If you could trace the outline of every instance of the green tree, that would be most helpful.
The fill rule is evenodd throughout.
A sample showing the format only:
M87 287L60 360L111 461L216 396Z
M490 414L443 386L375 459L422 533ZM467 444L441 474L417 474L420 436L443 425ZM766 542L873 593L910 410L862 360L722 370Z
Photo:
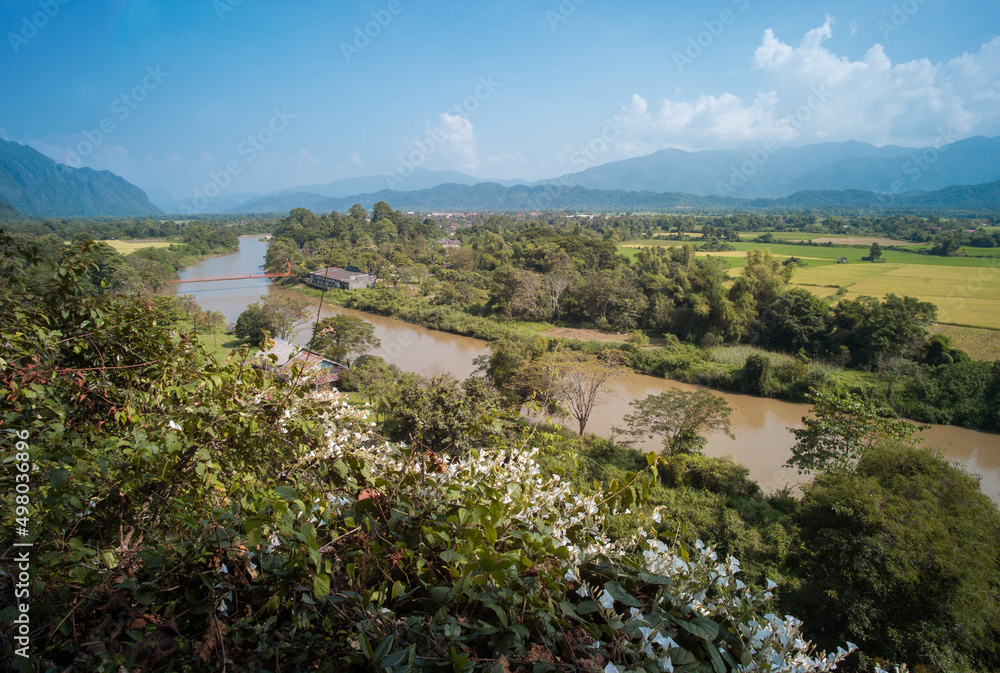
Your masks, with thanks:
M810 291L796 287L778 294L773 301L761 308L751 331L751 342L767 348L793 353L803 350L814 355L822 351L832 313L829 305Z
M861 458L854 472L825 473L804 487L804 500L795 520L801 528L801 584L783 595L781 608L805 620L807 636L822 646L846 639L857 643L869 662L875 657L937 673L968 673L1000 670L1000 521L1000 512L981 491L978 480L933 452L915 447L893 444L872 449ZM848 670L867 670L858 662Z
M320 320L316 325L315 333L310 343L310 348L318 351L338 362L349 365L354 354L362 356L381 346L381 341L375 334L373 325L357 316L340 314Z
M809 396L813 405L811 417L803 417L804 428L791 430L797 441L792 448L792 457L785 463L803 473L814 471L850 470L865 453L875 446L884 443L917 442L921 440L914 436L920 427L894 418L892 412L873 401L852 393L837 394L830 392L814 392Z
M487 446L499 439L510 439L513 428L513 415L509 413L500 394L483 377L471 377L461 382L449 376L438 376L399 387L398 398L385 423L386 431L392 439L415 443L418 447L437 453L446 453L457 456L466 454L474 448Z
M649 396L642 400L636 400L631 403L634 411L623 418L628 425L627 433L635 440L641 438L660 438L662 445L662 452L668 455L699 452L707 443L707 438L703 434L720 431L734 439L730 427L730 416L732 409L723 398L704 390L693 391L670 390L663 393Z
M257 302L248 306L238 317L235 328L235 334L240 338L256 343L262 340L266 331L276 338L288 339L297 327L304 323L308 317L306 309L309 304L290 296L272 294L263 297Z
M889 294L883 300L873 297L863 296L853 300L842 300L833 310L831 342L834 351L840 346L847 346L855 364L870 367L876 366L880 357L911 354L922 349L928 335L928 327L937 317L937 308L932 304L912 297Z
M871 262L880 262L883 255L882 246L876 241L871 244L869 254L869 258Z

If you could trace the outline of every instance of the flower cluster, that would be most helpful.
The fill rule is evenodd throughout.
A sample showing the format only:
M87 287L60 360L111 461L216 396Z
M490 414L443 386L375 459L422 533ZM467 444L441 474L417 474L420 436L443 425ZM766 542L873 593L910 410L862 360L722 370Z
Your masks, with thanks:
M813 655L811 645L800 636L800 624L795 618L763 613L772 596L773 582L764 591L752 592L738 577L741 565L735 557L720 558L717 552L699 541L691 550L639 533L634 540L611 543L603 531L607 509L600 497L578 495L564 478L546 472L537 460L538 450L516 448L472 453L458 458L429 454L400 444L369 445L371 434L357 429L364 415L333 398L326 416L326 460L349 455L362 460L372 478L392 487L392 496L412 504L423 502L428 512L435 508L458 510L502 506L497 522L507 533L530 534L552 541L544 548L561 550L546 559L547 571L564 584L567 597L594 605L589 620L599 616L621 639L596 638L591 646L608 673L625 668L668 671L706 655L702 648L683 647L695 637L720 665L724 658L730 670L799 673L830 671L856 647L850 644L829 655ZM588 584L583 578L594 576L594 568L610 564L637 586L636 579L658 586L656 591L627 592L617 583L605 584L603 589ZM349 499L331 494L326 503L314 503L330 518L349 507ZM418 507L412 508L410 516L420 516Z

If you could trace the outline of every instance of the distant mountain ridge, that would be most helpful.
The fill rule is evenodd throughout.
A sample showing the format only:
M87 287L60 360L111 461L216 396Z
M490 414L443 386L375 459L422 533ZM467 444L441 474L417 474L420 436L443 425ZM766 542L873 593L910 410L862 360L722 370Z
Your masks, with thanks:
M718 150L692 153L673 149L662 150L646 156L607 163L545 183L613 190L668 192L683 192L701 195L728 195L749 198L778 198L805 190L832 190L855 189L877 192L892 192L900 183L904 190L936 190L953 185L986 183L1000 180L1000 139L977 136L939 147L909 148L894 146L879 147L856 141L781 148L774 143L742 150Z
M143 190L109 171L98 171L88 168L73 168L57 163L28 146L0 139L0 199L26 216L61 217L140 216L162 215L161 211L151 203Z
M454 184L473 185L491 181L506 186L529 183L523 180L504 180L482 179L456 171L439 171L424 169L416 169L408 173L398 173L342 179L328 184L307 185L284 190L275 195L289 193L309 193L331 198L343 198L356 194L377 192L386 189L398 191L414 191L431 188L444 184Z
M751 199L774 199L788 197L803 191L816 192L852 190L893 193L916 190L933 191L956 185L980 185L1000 180L1000 139L976 136L936 148L877 147L860 141L832 142L799 147L780 148L775 141L747 149L690 152L674 149L660 150L649 155L604 164L554 179L531 182L521 180L485 181L454 171L417 170L407 176L372 176L346 179L325 185L304 186L250 200L234 208L232 212L285 212L295 207L328 209L327 199L361 200L372 194L415 193L450 185L450 205L468 203L455 188L490 184L505 187L545 188L562 191L576 187L613 192L668 194ZM513 191L505 209L522 209L525 204L522 192ZM485 203L502 203L494 194ZM478 193L484 197L492 188L483 188ZM441 202L434 209L449 209Z
M797 209L847 209L878 213L906 211L915 209L940 211L955 210L983 211L1000 209L1000 181L973 186L953 186L934 191L911 190L897 195L859 190L801 191L786 197L749 199L676 193L639 192L589 189L581 186L559 187L551 185L506 187L495 183L483 183L471 186L451 184L418 191L402 192L389 190L337 199L312 200L310 207L289 199L287 210L255 211L244 206L233 212L286 212L295 207L307 207L316 212L347 211L355 202L370 210L377 201L385 201L398 210L428 212L525 211L562 210L608 212L682 212L689 210L729 211L738 210Z

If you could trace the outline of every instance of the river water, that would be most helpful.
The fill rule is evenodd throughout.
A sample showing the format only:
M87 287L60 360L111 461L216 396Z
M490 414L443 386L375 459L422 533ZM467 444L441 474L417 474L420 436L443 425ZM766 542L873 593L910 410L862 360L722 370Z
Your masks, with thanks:
M714 456L730 455L749 468L751 476L767 493L800 483L804 479L793 470L783 467L795 439L788 429L802 427L801 418L808 413L809 405L714 391L725 398L734 410L730 420L735 440L721 433L710 435L705 453ZM424 328L381 316L335 307L323 306L323 317L337 313L357 315L372 323L382 344L375 354L407 371L428 375L447 373L463 379L475 371L474 358L490 353L486 342ZM952 426L933 426L923 433L925 446L939 449L945 456L981 477L981 489L1000 505L1000 435L978 432ZM608 438L613 427L623 425L622 417L631 411L630 401L673 389L694 390L696 386L635 374L620 382L594 411L586 430ZM227 282L205 282L177 285L178 292L192 294L204 309L220 311L233 323L246 306L268 293L285 291L264 279ZM256 237L241 237L240 253L210 259L181 271L181 279L255 272L259 270L267 245ZM307 340L311 327L303 326L294 340L301 344ZM651 442L643 449L658 450L658 444ZM575 422L566 422L573 429Z

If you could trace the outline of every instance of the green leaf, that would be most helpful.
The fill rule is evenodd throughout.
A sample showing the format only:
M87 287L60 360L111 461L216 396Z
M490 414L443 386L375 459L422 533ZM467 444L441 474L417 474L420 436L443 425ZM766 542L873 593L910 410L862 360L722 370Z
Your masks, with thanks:
M674 581L664 576L656 574L652 574L644 570L639 572L638 576L638 580L643 583L661 586L673 586Z
M49 479L50 485L55 489L62 489L68 484L70 477L70 471L64 468L59 468L50 472Z
M313 589L314 595L318 598L323 598L329 595L331 583L330 577L324 573L318 573L314 576L313 583Z
M451 593L451 587L436 586L430 588L429 593L431 599L438 603L443 603L450 599L449 598Z
M390 634L379 642L378 646L374 649L373 659L376 664L380 663L390 651L394 642L394 636Z
M383 669L391 671L395 670L398 665L405 659L409 651L405 649L403 650L399 650L390 654L380 661L379 664Z
M446 563L451 563L466 562L465 557L459 554L455 551L451 549L447 549L442 551L440 555L441 559Z
M610 581L604 584L604 589L617 601L628 607L643 608L644 604L636 598L630 594L615 581Z
M719 628L718 624L711 620L703 617L698 617L689 621L679 620L680 626L696 637L701 638L710 642L716 639L719 634Z

